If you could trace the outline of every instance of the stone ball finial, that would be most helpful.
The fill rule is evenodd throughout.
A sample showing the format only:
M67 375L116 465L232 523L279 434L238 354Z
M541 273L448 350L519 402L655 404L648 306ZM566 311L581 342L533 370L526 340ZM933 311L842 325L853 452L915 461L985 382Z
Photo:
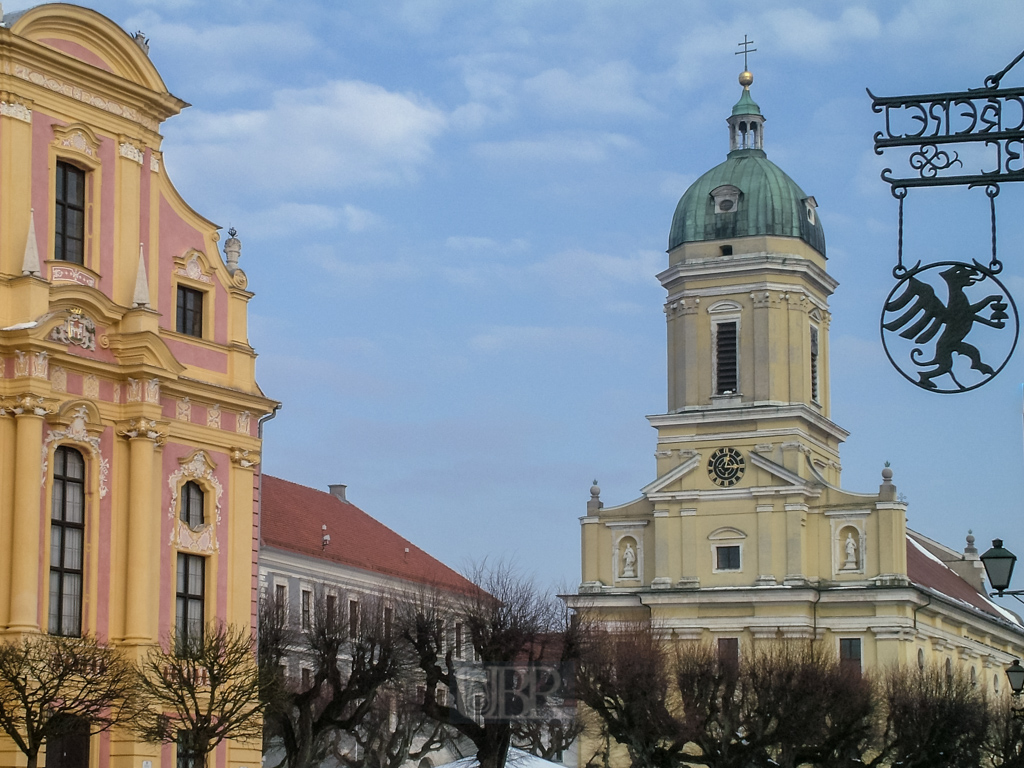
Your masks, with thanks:
M973 546L975 542L975 538L971 532L969 532L966 538L966 540L969 546Z
M601 490L596 479L595 479L591 487L590 492L592 497L596 499L600 494Z
M887 482L891 481L893 476L893 472L889 465L887 461L886 464L882 471L882 476L883 480Z
M748 70L744 70L739 76L739 84L745 88L749 87L753 82L753 74Z

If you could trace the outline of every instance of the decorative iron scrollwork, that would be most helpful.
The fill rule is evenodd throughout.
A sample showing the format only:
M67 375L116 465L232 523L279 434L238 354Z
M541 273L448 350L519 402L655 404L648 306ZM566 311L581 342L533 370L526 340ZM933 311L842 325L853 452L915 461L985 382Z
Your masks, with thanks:
M996 277L1003 267L997 256L995 200L1002 182L1024 181L1024 88L998 88L1002 79L1024 56L1023 51L1003 70L986 78L984 89L888 98L871 95L873 112L884 115L885 129L874 134L874 151L880 156L888 148L914 148L906 160L917 177L895 177L890 167L880 173L899 202L897 262L892 272L897 282L885 301L880 323L883 348L894 367L911 382L927 391L955 393L973 390L994 378L1005 366L1015 350L1020 330L1016 306L1006 287ZM909 189L936 186L984 187L989 202L991 223L991 260L987 266L978 262L944 261L905 268L903 261L904 231L904 205ZM958 152L947 146L960 143L979 143L995 152L991 164L963 174L945 173L956 167L965 168Z
M919 262L897 276L899 280L886 299L881 320L882 343L889 360L902 375L917 386L940 393L960 393L980 387L996 376L1006 365L1015 348L1019 333L1019 321L1014 301L993 270L975 261L971 264L949 261L923 265Z

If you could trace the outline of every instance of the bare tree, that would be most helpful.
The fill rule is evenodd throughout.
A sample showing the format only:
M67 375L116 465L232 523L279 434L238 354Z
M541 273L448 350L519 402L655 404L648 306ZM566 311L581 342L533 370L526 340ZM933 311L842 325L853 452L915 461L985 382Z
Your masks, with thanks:
M992 721L988 743L986 745L986 753L993 768L1024 768L1024 721L1014 709L1010 697L1005 695L990 702L990 708Z
M123 722L128 716L134 681L133 669L119 651L89 636L71 637L44 634L0 642L0 726L26 757L28 768L36 768L40 747L77 726L88 725L90 731L103 731Z
M226 739L255 740L262 736L261 681L252 634L248 628L210 622L202 633L192 632L186 637L171 638L166 647L153 647L138 665L139 703L132 725L144 740L159 743L177 743L203 765L208 754Z
M266 732L271 740L279 740L284 749L283 763L292 768L312 768L337 749L347 735L353 738L373 712L375 700L384 688L404 675L410 668L404 642L394 621L394 608L388 598L365 596L360 600L357 615L351 617L348 611L339 611L324 585L314 588L308 617L299 617L299 625L287 623L270 597L266 597L261 612L261 665L266 670L265 678L277 680L266 709ZM280 670L281 661L290 653L299 655L309 666L306 678L286 680Z
M417 763L429 754L454 745L456 734L452 729L425 716L421 710L414 677L391 685L376 697L366 717L350 734L353 744L339 743L332 754L339 763L350 768L398 768L410 762Z
M898 765L902 768L958 768L980 764L991 721L991 715L983 692L957 668L916 670L897 668L890 669L881 682L879 694L882 711L878 724L872 759L863 761L868 767Z
M563 612L553 596L543 595L529 579L523 577L506 563L484 564L474 567L468 576L478 589L462 594L443 594L437 590L424 592L412 606L403 630L426 680L420 708L425 715L456 730L473 744L481 768L503 768L515 733L523 722L538 717L550 720L546 713L556 693L543 687L564 674L550 674L557 662L573 652L572 627L562 620ZM446 636L446 627L453 621L465 636L464 661Z
M762 764L790 768L801 766L827 766L831 768L859 764L860 757L869 746L873 731L875 708L872 686L857 670L846 669L832 652L821 644L809 640L755 645L739 671L740 688L739 693L742 703L742 729L747 743L753 747L755 761Z
M649 621L616 624L612 630L589 627L581 648L576 685L577 697L595 712L602 722L606 735L625 747L634 766L645 768L674 768L690 740L683 722L677 717L672 705L671 657L667 645L655 632ZM602 761L608 761L606 749Z
M752 766L843 766L859 756L870 740L873 722L872 688L858 675L847 672L834 657L812 643L771 644L749 650L742 662L720 659L716 648L706 643L672 641L662 637L646 622L618 626L612 631L597 630L582 655L578 685L580 698L598 715L610 736L626 747L634 766L661 768L677 765L679 761L719 768L748 768Z

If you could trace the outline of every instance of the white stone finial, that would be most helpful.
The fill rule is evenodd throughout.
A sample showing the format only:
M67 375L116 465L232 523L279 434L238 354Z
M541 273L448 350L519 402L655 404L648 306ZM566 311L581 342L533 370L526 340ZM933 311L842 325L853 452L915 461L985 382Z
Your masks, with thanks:
M40 275L40 264L35 224L34 221L34 209L30 209L30 217L29 228L23 260L22 271L22 275Z
M135 287L133 297L133 307L144 307L148 308L150 305L150 295L144 255L143 243L140 243L139 259Z
M237 237L237 232L233 227L228 230L229 237L224 246L224 251L227 269L232 276L238 268L238 264L241 253L241 245L240 241Z

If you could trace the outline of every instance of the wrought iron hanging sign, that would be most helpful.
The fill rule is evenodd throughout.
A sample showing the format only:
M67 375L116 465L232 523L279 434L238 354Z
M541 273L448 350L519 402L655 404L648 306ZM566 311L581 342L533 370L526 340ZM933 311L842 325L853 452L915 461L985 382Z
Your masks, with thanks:
M912 148L906 160L913 174L900 177L887 167L881 173L899 204L897 263L891 272L897 282L885 301L881 319L882 343L889 360L904 377L921 388L940 393L962 393L986 384L1004 368L1014 351L1020 331L1015 302L997 276L1003 267L997 255L995 202L1003 182L1024 181L1024 88L998 88L1002 79L1024 56L1023 51L1003 70L986 78L984 88L957 92L879 98L870 92L873 112L884 115L885 129L874 134L874 151L879 155L889 148ZM983 188L989 200L991 227L991 257L986 264L980 262L942 261L905 267L903 257L904 202L911 187L959 186Z

